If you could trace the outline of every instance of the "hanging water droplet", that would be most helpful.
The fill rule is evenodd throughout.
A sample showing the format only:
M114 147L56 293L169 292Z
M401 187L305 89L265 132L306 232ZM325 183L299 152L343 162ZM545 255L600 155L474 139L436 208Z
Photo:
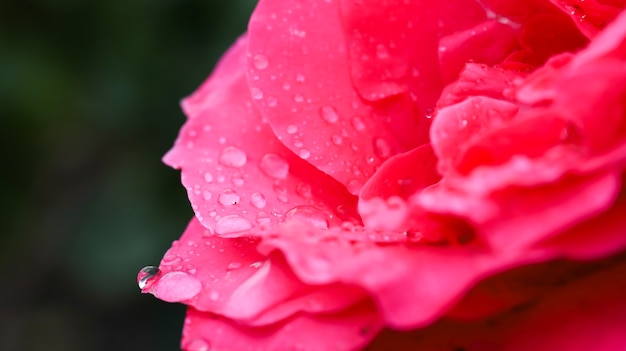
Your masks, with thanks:
M252 228L252 224L246 219L238 215L228 215L221 218L216 222L215 229L215 234L222 235L235 233L248 230Z
M256 192L258 193L253 193L250 198L250 201L253 206L258 209L261 209L265 207L267 202L265 197L263 194Z
M273 178L279 179L283 179L287 178L289 170L289 163L283 158L275 154L269 154L264 155L261 159L259 166L264 173Z
M339 118L339 116L336 110L333 106L324 106L320 108L319 113L322 119L331 124L337 122Z
M210 351L211 347L210 343L202 338L193 338L195 339L192 339L185 345L184 349L187 351Z
M389 157L391 153L391 149L389 145L384 139L380 138L375 138L374 141L374 151L378 157L382 158L380 159L385 159Z
M144 289L160 272L157 266L147 266L142 268L138 274L137 279L138 285L140 289Z
M256 68L260 70L263 70L267 68L269 63L269 62L266 56L261 54L256 54L253 59L253 63Z
M237 192L231 189L226 189L220 193L218 200L218 202L224 206L233 206L238 204L240 200L240 196L237 193Z
M285 215L285 221L293 220L297 220L308 224L316 228L323 229L328 229L328 220L326 215L323 211L312 206L297 206L289 210Z
M246 164L247 160L247 156L244 151L236 147L232 146L227 146L229 147L224 148L221 153L219 158L219 162L224 166L237 168L242 167Z

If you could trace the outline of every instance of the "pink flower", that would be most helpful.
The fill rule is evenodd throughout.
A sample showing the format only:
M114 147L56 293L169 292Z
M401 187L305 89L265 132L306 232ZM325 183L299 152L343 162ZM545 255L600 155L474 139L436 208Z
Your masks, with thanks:
M626 13L624 0L505 1L331 0L321 1L261 0L251 19L248 33L235 43L206 82L182 104L188 118L173 149L163 158L167 164L182 171L182 179L196 216L156 268L140 271L140 288L163 300L189 305L182 341L183 350L348 350L364 348L390 350L614 350L626 347L623 328L626 323L626 265L623 254L626 243Z

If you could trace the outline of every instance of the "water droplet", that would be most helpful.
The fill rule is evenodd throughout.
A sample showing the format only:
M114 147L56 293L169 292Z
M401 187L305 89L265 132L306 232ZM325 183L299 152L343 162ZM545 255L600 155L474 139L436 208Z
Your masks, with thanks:
M348 191L352 194L358 194L360 191L363 185L361 182L355 179L352 179L354 180L350 180L347 184L347 187Z
M210 351L211 347L210 343L202 338L193 338L195 339L192 339L185 345L184 349L187 351Z
M254 87L249 91L251 91L251 95L253 99L258 100L262 99L264 95L263 92L258 88Z
M285 221L292 220L297 220L308 224L316 228L324 229L328 229L328 220L326 215L323 211L312 206L297 206L288 211L285 215Z
M312 188L309 184L305 183L299 183L296 188L296 192L301 196L304 198L311 198L312 196Z
M205 202L206 201L210 201L212 197L212 193L209 191L204 191L203 193L202 191L202 196Z
M252 268L256 268L254 269L261 267L263 264L263 262L257 261L258 262L254 262L249 265Z
M465 128L468 124L468 120L464 119L461 122L461 129Z
M305 80L305 76L303 74L299 73L296 76L296 81L300 83L303 83Z
M242 267L242 263L238 262L232 262L228 264L227 269L228 270L234 270L238 269Z
M190 299L194 297L201 291L202 285L199 279L188 273L180 271L174 271L164 274L155 285L152 292L158 298L167 302L178 302Z
M246 164L247 160L247 156L244 151L236 147L232 146L227 146L229 147L224 148L221 153L219 158L219 162L223 165L229 167L233 167L237 168L242 167Z
M288 90L290 90L291 86L291 84L287 82L284 82L283 85L283 89L287 91Z
M320 108L319 113L322 118L323 119L327 122L330 123L334 123L338 121L339 117L339 116L336 110L333 106L324 106Z
M248 230L252 228L252 224L246 219L238 215L228 215L221 218L217 221L214 229L216 234L221 235L230 234Z
M207 173L204 174L204 178L205 182L209 183L213 182L213 178L212 174L207 172Z
M220 296L220 293L218 291L212 290L209 294L209 298L211 301L215 301L219 300Z
M220 193L218 200L218 202L224 206L231 206L236 205L238 204L240 200L240 196L234 190L230 189L226 189Z
M338 135L334 134L336 135L332 135L331 139L334 144L337 145L341 145L343 141L342 137Z
M286 130L288 134L294 134L298 131L298 127L294 125L288 125Z
M382 60L387 59L391 56L390 55L387 49L384 45L380 44L378 44L376 48L376 54L378 58Z
M240 176L233 176L232 180L231 180L233 184L239 187L243 186L245 182L243 178Z
M298 153L299 157L306 160L307 159L310 157L310 151L306 149L300 149Z
M267 68L269 63L269 62L266 56L261 54L256 54L253 59L253 63L256 68L260 70L263 70Z
M374 141L374 151L379 158L385 159L389 157L391 153L391 149L389 145L384 139L380 138L375 138Z
M263 212L259 212L256 217L256 220L259 224L264 225L268 225L271 221L267 213Z
M273 107L277 106L278 103L276 98L271 96L267 98L266 103L268 107Z
M258 209L261 209L265 207L267 202L265 197L263 194L256 192L258 193L253 193L250 198L250 201L252 205Z
M363 132L365 130L366 126L363 120L360 116L356 116L352 118L351 123L354 129L359 132Z
M140 289L144 289L148 284L152 282L154 278L158 275L160 271L159 271L158 267L152 266L147 266L142 268L138 274L137 279L138 285Z
M259 165L262 171L269 176L273 178L279 179L283 179L287 178L289 170L289 165L287 161L281 157L275 154L267 154L262 157Z
M300 103L304 101L304 97L302 95L298 94L297 94L295 95L294 96L294 101L298 103Z

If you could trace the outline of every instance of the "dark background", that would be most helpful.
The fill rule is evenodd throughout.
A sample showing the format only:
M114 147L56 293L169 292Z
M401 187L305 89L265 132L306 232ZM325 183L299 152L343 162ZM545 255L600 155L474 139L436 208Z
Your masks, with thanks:
M180 235L192 214L179 178L179 173L164 166L159 160L173 143L184 118L178 100L191 93L208 75L219 57L244 30L256 0L121 0L99 1L69 0L0 0L0 119L2 136L0 140L1 227L0 234L0 351L108 350L178 350L185 307L159 301L150 295L141 295L135 280L140 267L151 264L157 265L172 241Z

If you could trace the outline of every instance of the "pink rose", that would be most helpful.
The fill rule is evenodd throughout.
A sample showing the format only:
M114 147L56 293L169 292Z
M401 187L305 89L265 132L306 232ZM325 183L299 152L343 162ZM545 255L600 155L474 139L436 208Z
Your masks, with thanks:
M365 348L378 350L614 350L626 348L625 248L626 244L626 11L626 0L503 1L335 0L315 1L261 0L250 21L249 30L226 54L210 78L182 104L188 120L164 162L182 171L182 180L196 215L179 241L175 241L158 268L147 267L138 275L141 289L163 300L189 305L181 342L183 350L349 350Z

